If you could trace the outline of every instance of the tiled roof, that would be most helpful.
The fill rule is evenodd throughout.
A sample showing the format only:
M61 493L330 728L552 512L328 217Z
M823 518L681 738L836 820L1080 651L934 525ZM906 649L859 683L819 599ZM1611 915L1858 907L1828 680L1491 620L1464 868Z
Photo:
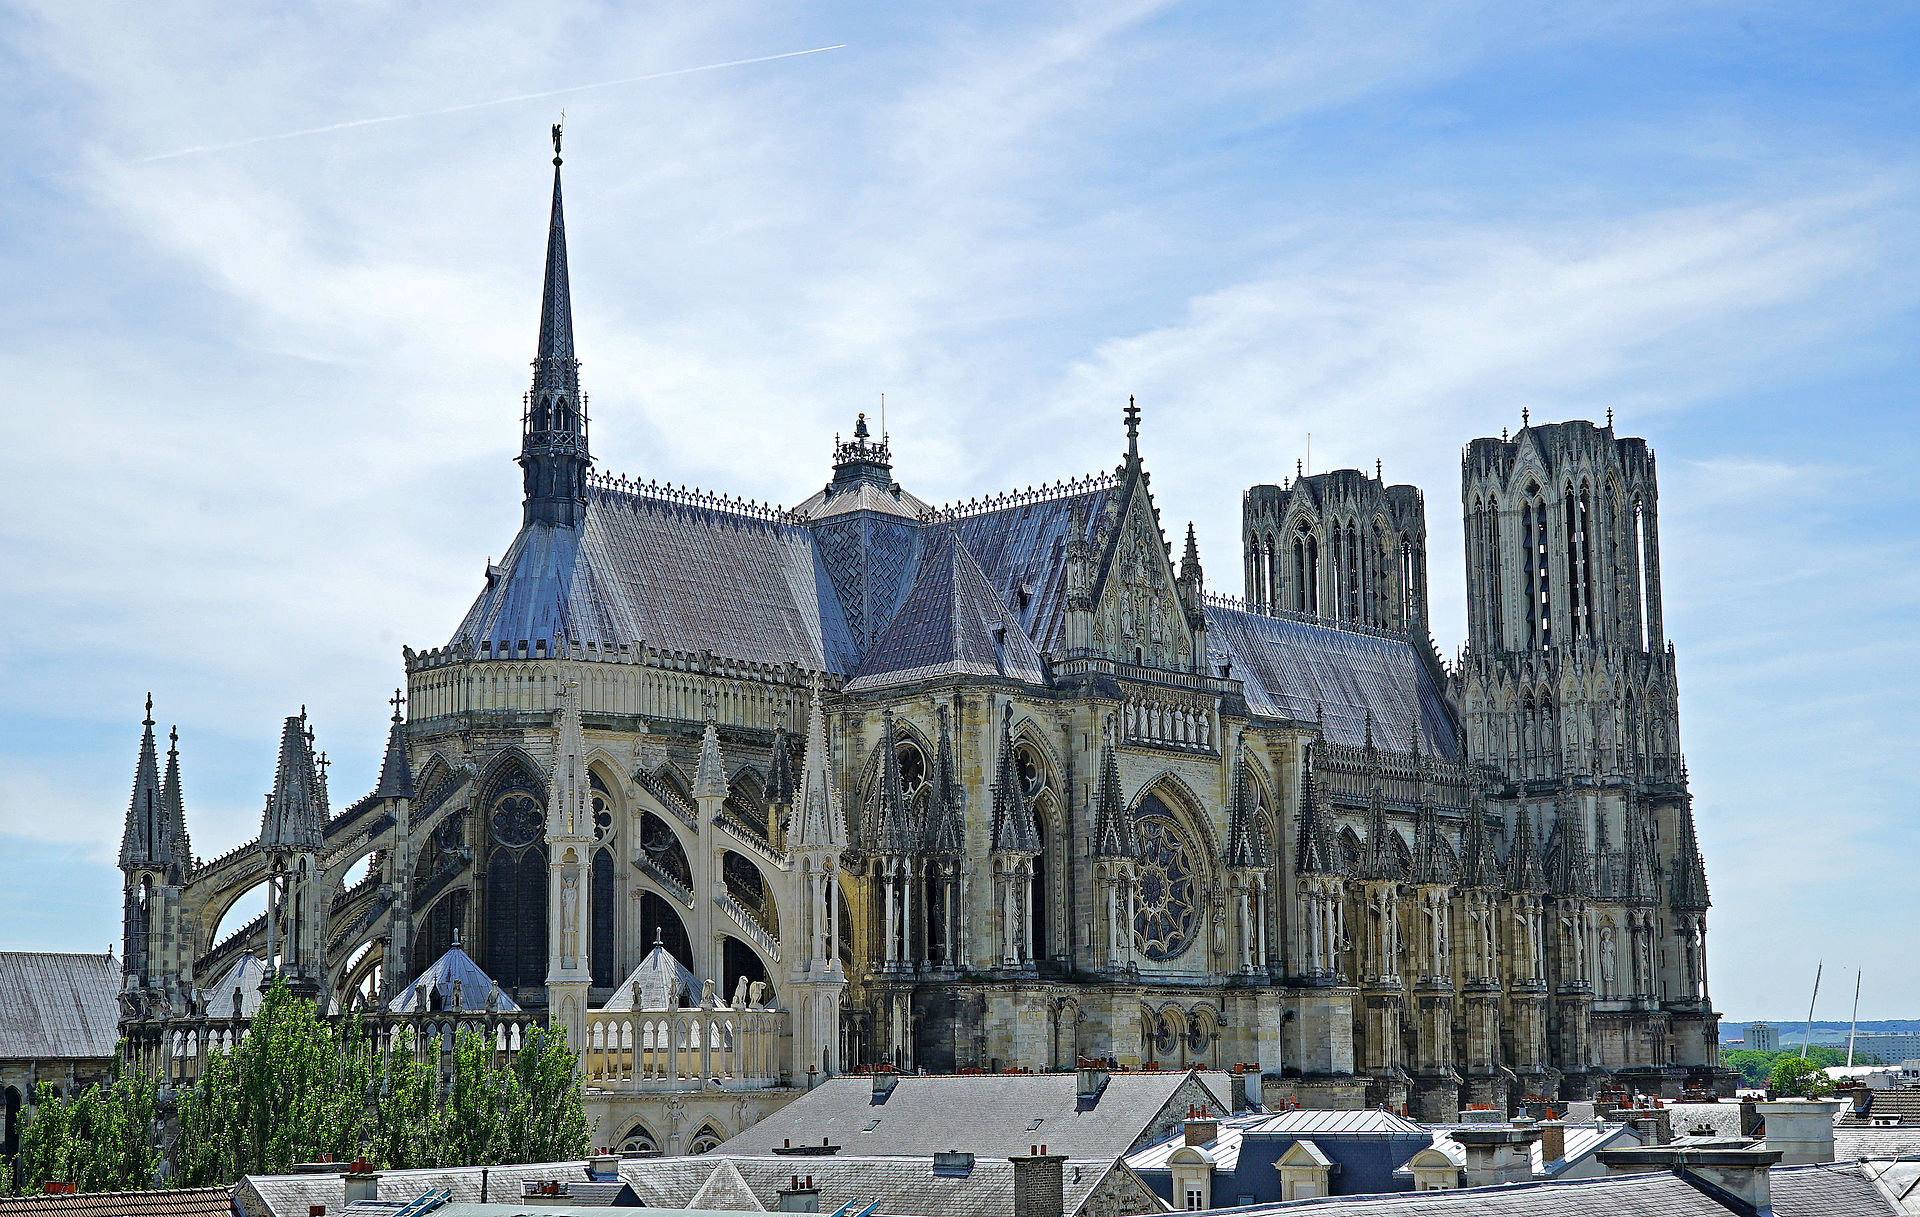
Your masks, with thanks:
M1840 1109L1836 1116L1836 1127L1872 1127L1875 1122L1893 1118L1908 1128L1920 1128L1920 1088L1870 1089L1863 1091L1867 1106L1863 1115L1857 1101Z
M229 1189L221 1187L155 1190L0 1197L0 1217L229 1217L233 1210Z
M121 962L112 955L0 951L0 1059L54 1060L111 1058L118 1039L119 1004L117 996L122 977Z
M561 636L608 645L636 643L694 653L706 651L740 661L798 665L807 670L849 673L858 663L851 637L807 528L782 520L690 502L674 502L596 482L589 490L585 526L579 530L538 523L525 525L456 632L454 642L533 643Z
M999 597L966 547L956 542L949 528L936 525L927 532L915 579L899 609L862 664L848 689L855 690L949 674L1006 676L1036 684L1046 681L1042 660L1016 615Z
M1084 513L1087 541L1092 544L1108 500L1118 492L1114 486L1098 482L1097 488L1052 498L1033 498L999 510L957 515L951 524L979 565L990 586L1015 613L1026 632L1042 652L1059 650L1064 613L1067 533L1076 504Z
M868 1077L833 1078L725 1143L721 1149L738 1154L766 1153L786 1142L817 1145L824 1135L845 1154L927 1156L952 1149L972 1152L982 1158L1006 1158L1044 1142L1052 1153L1109 1160L1127 1154L1146 1139L1159 1139L1158 1118L1191 1074L1171 1072L1115 1073L1095 1102L1081 1111L1075 1074L899 1076L885 1100L876 1100ZM1222 1108L1230 1101L1226 1074L1197 1074Z
M1385 1110L1326 1110L1304 1109L1269 1113L1254 1113L1221 1120L1216 1138L1205 1145L1220 1173L1234 1172L1247 1134L1258 1133L1273 1137L1295 1138L1345 1134L1360 1135L1402 1134L1426 1138L1428 1129ZM1183 1134L1157 1142L1127 1156L1128 1165L1137 1170L1166 1169L1170 1155L1185 1143Z
M1460 759L1453 718L1443 692L1412 642L1371 632L1348 630L1329 624L1274 617L1211 603L1206 606L1210 662L1232 662L1232 675L1244 682L1247 703L1254 712L1311 723L1323 712L1328 742L1355 747L1365 743L1367 719L1370 715L1376 739L1403 747L1412 724L1419 723L1423 751L1449 761Z

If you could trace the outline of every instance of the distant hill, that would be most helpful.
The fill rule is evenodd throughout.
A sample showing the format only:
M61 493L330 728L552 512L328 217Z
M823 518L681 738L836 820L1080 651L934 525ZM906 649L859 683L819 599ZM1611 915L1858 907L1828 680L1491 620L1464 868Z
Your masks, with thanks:
M1776 1028L1781 1046L1800 1044L1805 1037L1807 1023L1803 1020L1748 1019L1735 1020L1722 1017L1720 1025L1722 1042L1743 1039L1748 1021L1764 1021L1770 1023ZM1851 1025L1846 1021L1814 1020L1811 1043L1844 1045ZM1881 1033L1920 1032L1920 1019L1899 1019L1895 1020L1862 1020L1858 1025L1858 1032L1863 1035Z

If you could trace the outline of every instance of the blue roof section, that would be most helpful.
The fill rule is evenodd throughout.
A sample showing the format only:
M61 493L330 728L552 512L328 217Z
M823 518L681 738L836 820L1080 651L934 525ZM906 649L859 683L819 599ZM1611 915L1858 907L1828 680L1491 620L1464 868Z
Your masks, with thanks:
M1002 602L1012 609L1024 630L1041 651L1058 650L1064 613L1066 540L1075 504L1083 508L1087 541L1092 544L1108 500L1118 494L1119 487L1103 483L1095 489L1026 501L998 510L959 516L952 525Z
M1332 1179L1333 1194L1344 1195L1408 1190L1411 1182L1393 1173L1416 1153L1432 1144L1432 1133L1421 1125L1384 1111L1296 1110L1238 1116L1222 1121L1216 1139L1202 1146L1215 1162L1213 1192L1217 1206L1232 1205L1241 1194L1268 1201L1280 1195L1280 1177L1275 1163L1295 1141L1308 1140L1342 1168ZM1158 1195L1172 1200L1169 1157L1184 1144L1184 1134L1179 1134L1126 1156L1126 1161Z
M1326 739L1335 744L1360 747L1366 740L1366 719L1371 716L1375 741L1383 748L1404 749L1411 724L1419 722L1422 749L1447 761L1460 759L1452 711L1428 667L1409 640L1338 628L1334 625L1274 617L1210 603L1206 606L1210 659L1215 663L1232 661L1232 676L1243 681L1248 705L1254 712L1311 723L1324 712Z
M454 945L391 1000L387 1009L393 1012L403 1013L435 1008L436 990L439 1009L475 1012L487 1010L490 996L498 1012L513 1012L521 1008L498 989L495 983L458 945ZM455 984L459 986L458 1007L455 1002Z
M662 649L715 653L739 661L782 664L846 675L857 666L858 653L811 536L805 526L689 502L673 502L598 484L589 489L585 525L578 530L536 522L525 525L456 632L454 642L534 643L562 636L614 646L639 642Z
M917 576L900 608L848 687L855 690L949 674L1005 676L1036 684L1046 683L1045 665L1015 614L998 596L965 546L957 543L949 527L936 525L927 534Z

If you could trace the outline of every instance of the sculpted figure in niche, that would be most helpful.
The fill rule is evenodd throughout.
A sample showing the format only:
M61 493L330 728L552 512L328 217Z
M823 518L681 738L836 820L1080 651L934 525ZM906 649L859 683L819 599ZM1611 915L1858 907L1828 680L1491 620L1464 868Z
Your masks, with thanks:
M578 941L578 878L570 872L563 880L561 896L562 929L561 938L563 967L574 968Z
M1600 970L1606 991L1610 996L1613 990L1616 973L1616 936L1614 927L1609 924L1602 928L1600 936Z

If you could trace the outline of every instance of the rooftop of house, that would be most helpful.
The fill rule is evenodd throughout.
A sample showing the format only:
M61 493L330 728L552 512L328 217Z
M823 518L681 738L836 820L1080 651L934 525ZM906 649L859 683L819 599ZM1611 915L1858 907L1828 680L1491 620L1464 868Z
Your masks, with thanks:
M0 951L0 1060L92 1060L112 1057L117 1042L120 1011L118 995L122 977L122 963L111 954Z
M1046 1143L1052 1153L1111 1160L1166 1135L1184 1116L1188 1103L1210 1103L1215 1111L1230 1108L1230 1082L1227 1073L1188 1072L1112 1072L1090 1102L1080 1097L1076 1073L1016 1075L889 1075L890 1089L882 1096L869 1076L834 1077L722 1145L729 1153L763 1154L787 1144L817 1146L824 1137L844 1154L923 1156L950 1150L966 1150L986 1159L1025 1154L1033 1144Z
M230 1217L233 1211L230 1190L224 1187L207 1187L124 1192L46 1194L0 1197L0 1217Z

